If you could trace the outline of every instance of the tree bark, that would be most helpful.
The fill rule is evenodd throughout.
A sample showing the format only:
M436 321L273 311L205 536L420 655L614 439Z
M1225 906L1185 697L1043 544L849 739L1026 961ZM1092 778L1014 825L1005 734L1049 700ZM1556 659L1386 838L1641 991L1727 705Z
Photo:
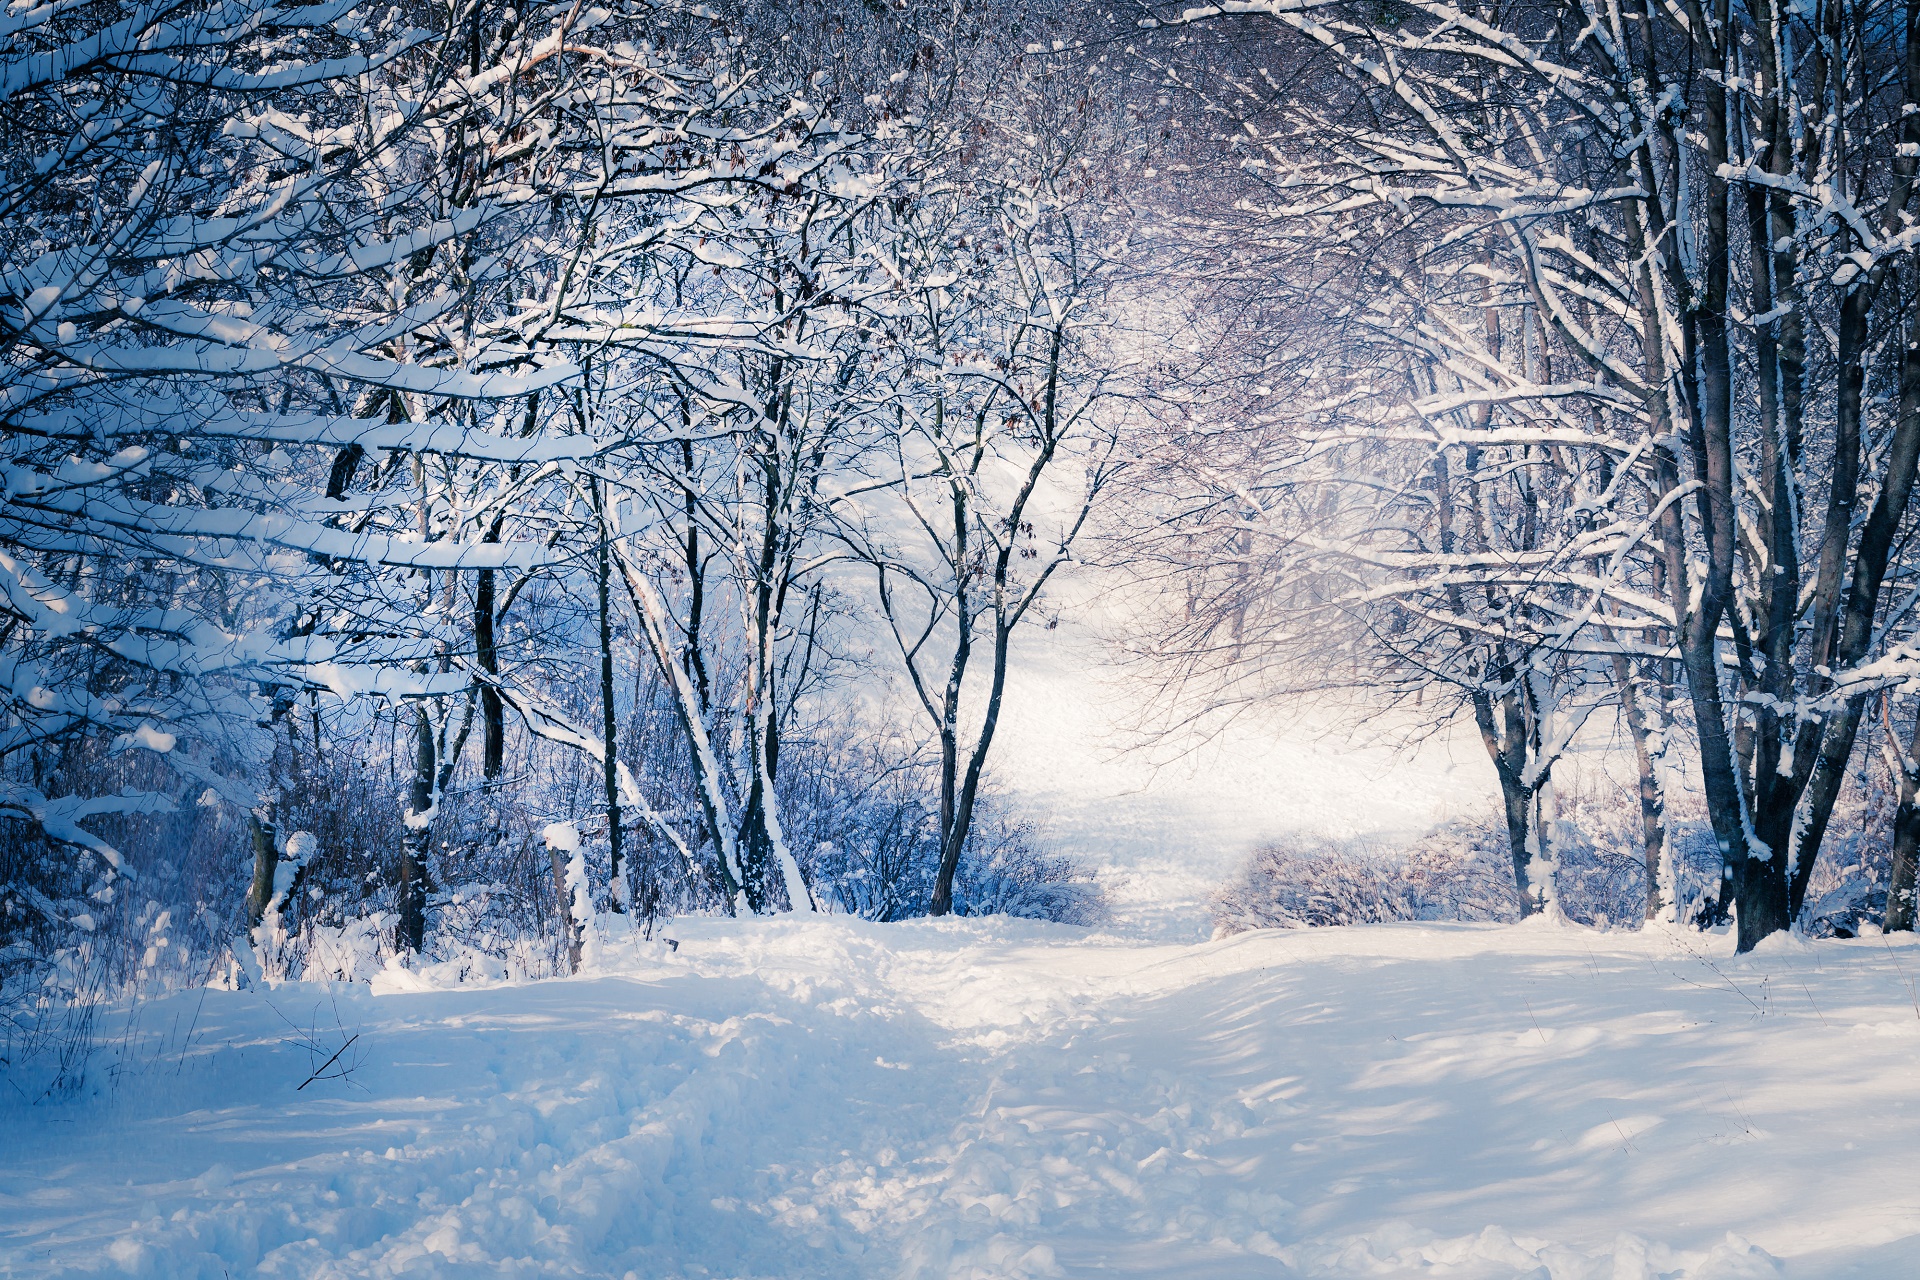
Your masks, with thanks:
M473 624L477 665L491 678L499 675L499 659L496 635L496 569L482 569L478 573L475 591ZM483 734L482 771L484 782L489 789L496 784L504 767L505 706L497 687L492 682L482 683L479 697ZM489 542L498 542L502 523L496 519L485 538Z
M1899 366L1900 403L1895 429L1887 450L1884 479L1862 533L1845 602L1838 620L1816 608L1814 630L1815 662L1837 674L1866 661L1873 638L1873 623L1895 539L1910 504L1920 452L1920 312L1907 316ZM1857 489L1866 360L1869 354L1869 310L1893 269L1893 259L1883 257L1843 298L1839 339L1840 378L1834 471L1834 501L1839 502L1844 468L1846 485L1845 514L1850 518ZM1806 812L1790 872L1789 895L1792 912L1800 911L1824 835L1842 787L1867 697L1860 693L1847 699L1839 713L1817 724L1808 736L1807 751L1820 746L1807 788ZM1920 167L1920 40L1920 0L1908 0L1905 11L1905 112L1901 140L1906 153L1897 155L1881 227L1890 232L1901 225ZM1840 550L1844 554L1847 530L1829 513L1827 536L1831 545L1838 527ZM1839 596L1837 576L1830 592L1817 593L1820 601Z
M562 850L554 849L549 851L550 867L555 891L564 948L563 953L567 974L577 973L581 961L583 942L579 925L573 915L571 891L567 883L568 854Z
M594 481L592 490L599 519L596 570L598 622L600 697L602 708L602 780L609 852L611 905L614 912L624 912L627 895L623 879L623 835L618 773L617 724L611 616L611 571L608 529L601 506L604 501L599 481Z
M981 778L995 732L1004 694L1011 626L996 618L993 653L993 674L982 727L970 754L966 774L959 787L951 823L945 834L928 913L933 916L944 916L952 911L952 891L958 864L971 831Z
M1920 790L1920 714L1916 714L1906 749L1896 747L1890 718L1886 727L1899 775L1899 800L1894 823L1894 836L1886 906L1883 919L1886 933L1914 931L1916 915L1916 861L1920 856L1920 803L1916 803L1916 792Z
M1886 477L1864 528L1830 666L1836 673L1865 661L1872 641L1873 622L1895 538L1906 516L1920 463L1920 312L1909 320L1901 362L1901 401L1899 418L1887 451ZM1868 694L1852 695L1827 725L1807 789L1807 808L1790 883L1791 909L1797 914L1805 896L1817 855L1844 781Z
M940 772L940 817L941 853L928 910L931 916L945 916L952 909L952 885L971 822L971 800L963 805L960 771L959 716L961 696L971 657L974 617L965 566L969 555L969 518L963 486L956 480L951 483L954 515L957 579L955 594L956 643L943 696L939 729L941 749Z
M1694 37L1697 54L1707 73L1701 84L1707 157L1704 242L1700 252L1705 286L1687 308L1683 329L1690 443L1700 481L1700 521L1709 556L1698 604L1681 628L1682 655L1699 738L1703 788L1726 879L1741 905L1738 948L1743 952L1787 924L1784 875L1762 876L1761 887L1777 885L1778 894L1749 894L1745 889L1751 855L1746 835L1747 809L1735 758L1720 681L1718 630L1732 600L1736 538L1731 382L1727 311L1729 282L1729 187L1723 173L1727 160L1728 95L1725 86L1727 40L1731 31L1728 0L1715 0L1710 21L1700 22ZM1785 851L1772 851L1783 869Z
M248 930L252 930L260 925L271 902L278 862L277 831L271 805L249 814L249 829L254 860L253 872L245 905Z
M1501 698L1497 707L1491 693L1476 688L1471 695L1476 724L1499 781L1510 850L1516 904L1522 919L1537 913L1541 905L1531 882L1533 790L1524 781L1526 746L1524 712L1512 691Z
M430 718L424 704L415 704L415 765L410 796L410 812L402 849L399 883L399 919L396 945L402 950L419 952L424 944L425 914L429 856L431 845L431 811L435 797L435 744Z
M1636 756L1643 845L1644 871L1646 881L1645 920L1656 920L1665 904L1662 881L1662 867L1665 845L1664 804L1654 758L1650 748L1647 720L1638 695L1628 658L1616 652L1612 662L1622 708Z

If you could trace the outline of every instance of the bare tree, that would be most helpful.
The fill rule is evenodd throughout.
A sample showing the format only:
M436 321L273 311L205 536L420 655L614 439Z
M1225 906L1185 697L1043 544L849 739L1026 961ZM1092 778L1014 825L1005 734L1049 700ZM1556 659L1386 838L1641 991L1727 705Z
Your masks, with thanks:
M1127 409L1129 366L1111 310L1111 260L1084 205L1084 111L1075 132L1014 136L1010 147L988 148L1000 175L989 179L976 157L970 184L934 166L896 200L883 243L892 289L874 304L886 337L886 370L875 382L875 415L892 426L870 464L872 480L848 488L838 503L844 539L874 570L878 601L914 693L939 741L940 858L928 910L946 915L1002 708L1014 631L1031 615L1052 577L1070 561L1090 514L1116 474L1119 428ZM921 143L937 157L946 139L932 132Z
M1173 19L1185 31L1216 29L1200 46L1236 71L1201 98L1272 199L1249 206L1260 221L1313 226L1365 260L1351 278L1394 314L1385 328L1428 356L1436 395L1521 410L1572 435L1537 434L1539 450L1599 449L1613 458L1593 524L1624 551L1606 609L1570 614L1551 638L1554 646L1619 652L1642 663L1677 656L1686 673L1705 789L1745 947L1788 924L1800 907L1871 688L1842 674L1869 661L1888 557L1906 515L1916 457L1907 398L1865 396L1870 380L1905 386L1895 334L1908 322L1894 279L1910 247L1902 230L1911 194L1915 24L1830 3L1791 13L1767 0L1752 5L1631 10L1526 5L1479 17L1439 4L1189 10ZM1398 302L1428 292L1424 275L1451 262L1526 314L1540 362L1504 357L1494 329L1481 341L1465 296L1437 323ZM1324 93L1311 101L1249 67L1245 52L1280 47ZM1186 50L1165 62L1175 83L1192 63ZM1733 216L1736 189L1746 195L1746 223ZM1632 525L1610 520L1624 499Z

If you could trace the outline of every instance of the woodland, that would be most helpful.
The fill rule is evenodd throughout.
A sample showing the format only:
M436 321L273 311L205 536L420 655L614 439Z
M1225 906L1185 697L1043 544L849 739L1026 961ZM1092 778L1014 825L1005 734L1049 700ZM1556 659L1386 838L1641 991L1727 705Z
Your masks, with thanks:
M1065 582L1097 583L1155 724L1203 727L1294 704L1419 740L1460 729L1485 751L1486 816L1467 861L1425 878L1336 849L1264 853L1220 899L1223 928L1365 919L1565 917L1734 930L1741 953L1775 934L1912 930L1920 815L1920 573L1911 503L1920 453L1920 0L1243 0L1194 6L1001 0L400 0L14 0L0 17L0 993L8 1049L83 1044L92 1010L131 991L333 977L449 960L533 978L574 972L596 921L834 913L880 922L958 914L1098 923L1099 879L1049 842L993 762L1019 646L1059 624ZM1602 851L1564 784L1585 743L1612 734L1633 780Z

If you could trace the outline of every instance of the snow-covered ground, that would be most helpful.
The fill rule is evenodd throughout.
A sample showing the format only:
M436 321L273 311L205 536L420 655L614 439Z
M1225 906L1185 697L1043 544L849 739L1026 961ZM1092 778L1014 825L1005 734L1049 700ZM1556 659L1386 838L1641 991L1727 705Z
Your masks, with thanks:
M1778 945L1738 962L1723 937L1412 925L1248 936L1186 947L1009 921L877 924L792 920L682 923L677 953L656 942L606 945L586 977L520 986L414 991L411 978L361 988L189 993L146 1006L131 1036L110 1025L100 1092L64 1105L8 1104L0 1119L0 1275L816 1277L1140 1277L1437 1276L1615 1280L1920 1275L1920 1099L1912 1083L1920 1049L1920 948L1910 940ZM347 1075L296 1086L351 1035Z
M1381 926L1207 940L1206 892L1259 840L1291 830L1406 835L1486 797L1485 761L1457 748L1401 761L1289 725L1237 725L1222 741L1157 771L1114 747L1126 700L1100 682L1087 646L1067 638L1018 673L998 773L1108 885L1115 920L1100 932L995 919L874 925L842 918L674 922L678 951L605 921L580 978L510 986L391 971L373 985L182 993L103 1020L93 1082L79 1098L39 1102L0 1088L0 1277L118 1274L170 1277L572 1277L952 1280L1102 1275L1211 1280L1386 1276L1616 1280L1920 1276L1919 946L1913 939L1774 944L1737 961L1728 938L1676 932L1602 933L1570 927Z
M1283 712L1246 715L1229 723L1145 744L1135 729L1140 707L1123 671L1106 664L1098 641L1070 618L1056 632L1026 637L1010 673L1003 717L992 754L993 776L1041 820L1052 843L1101 875L1117 929L1147 938L1198 941L1211 932L1206 899L1261 841L1302 830L1340 837L1408 838L1469 810L1495 805L1494 774L1479 743L1445 736L1412 753L1356 744L1328 719Z

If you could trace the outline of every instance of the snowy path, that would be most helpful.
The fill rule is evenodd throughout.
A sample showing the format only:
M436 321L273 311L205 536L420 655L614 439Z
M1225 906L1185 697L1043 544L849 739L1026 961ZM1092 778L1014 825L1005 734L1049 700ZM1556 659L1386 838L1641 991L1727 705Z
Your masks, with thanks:
M120 1079L85 1104L0 1106L0 1275L780 1277L784 1278L1457 1276L1592 1279L1888 1276L1920 1274L1920 1100L1911 1083L1920 1045L1920 945L1869 940L1778 949L1735 962L1724 939L1422 925L1261 935L1175 947L1010 921L872 926L843 920L686 923L677 954L655 943L604 949L591 975L567 982L415 993L286 985L269 994L208 992L185 1058L159 1051L197 1017L198 992L147 1007L114 1067ZM313 1065L281 1017L320 1028L323 1047L357 1033L352 1076L295 1089Z
M1196 941L1208 936L1208 895L1263 841L1292 832L1402 839L1419 835L1443 819L1492 808L1494 776L1479 743L1442 739L1411 755L1378 747L1359 747L1299 716L1252 716L1212 730L1206 741L1191 733L1157 744L1154 752L1123 751L1138 708L1137 679L1109 665L1099 643L1070 619L1056 632L1030 635L1010 673L1005 706L991 761L994 777L1042 820L1053 843L1102 875L1118 930L1166 941Z

